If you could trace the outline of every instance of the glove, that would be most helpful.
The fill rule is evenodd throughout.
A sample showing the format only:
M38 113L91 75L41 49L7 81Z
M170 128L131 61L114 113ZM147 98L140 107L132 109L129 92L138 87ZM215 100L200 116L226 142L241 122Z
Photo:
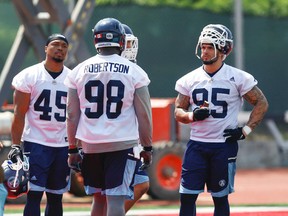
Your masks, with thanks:
M78 152L70 153L69 152L68 159L68 166L73 170L76 172L81 172L81 168L83 156L82 153L82 148L78 149L74 149Z
M147 169L152 163L152 156L153 152L151 151L146 151L144 150L140 152L140 159L144 158L143 159L143 160L142 164L139 169L142 171L143 170Z
M21 146L16 144L12 144L14 145L11 145L11 149L8 154L8 159L12 161L13 163L17 163L18 159L20 158L22 162L23 160L23 153L21 149Z
M78 147L78 152L80 155L83 160L84 153L83 149L80 147Z
M201 121L209 117L210 113L209 112L209 108L205 107L198 107L194 109L193 112L193 121Z
M225 129L224 132L223 136L226 137L226 142L234 142L238 140L242 140L245 139L245 136L242 131L242 127L239 127L235 129Z

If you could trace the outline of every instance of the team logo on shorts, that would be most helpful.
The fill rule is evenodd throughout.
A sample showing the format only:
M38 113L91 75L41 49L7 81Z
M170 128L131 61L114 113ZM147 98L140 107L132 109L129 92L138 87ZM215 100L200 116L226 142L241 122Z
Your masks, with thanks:
M221 180L220 179L219 184L220 187L224 187L226 183L226 181L225 180Z

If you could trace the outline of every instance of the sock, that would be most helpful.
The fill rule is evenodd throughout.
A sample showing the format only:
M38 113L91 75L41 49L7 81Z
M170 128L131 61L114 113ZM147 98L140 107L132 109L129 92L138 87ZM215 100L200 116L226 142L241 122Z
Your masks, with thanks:
M39 191L29 191L27 194L27 199L26 204L24 208L23 216L31 216L31 215L35 216L39 216L41 215L40 204L43 194L43 192Z
M45 216L63 216L63 212L62 199L63 195L61 194L54 194L46 192L47 200L47 202L45 210Z
M195 205L198 195L199 194L180 194L180 200L181 204L180 208L180 212L179 216L196 216L196 203Z
M214 216L229 216L230 214L230 208L228 198L228 196L223 196L225 197L212 197L213 199L214 205L215 207L214 212Z

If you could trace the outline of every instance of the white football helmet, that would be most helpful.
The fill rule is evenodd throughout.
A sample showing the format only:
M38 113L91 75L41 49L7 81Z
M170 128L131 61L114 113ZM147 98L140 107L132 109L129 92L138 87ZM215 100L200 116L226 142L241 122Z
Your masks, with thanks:
M138 50L138 39L133 33L130 27L125 24L122 24L124 28L126 37L125 38L125 49L122 51L121 56L126 58L131 61L136 63L136 61Z
M202 31L199 37L195 52L196 56L200 59L202 58L198 55L198 50L201 46L202 43L206 43L213 44L215 50L215 54L214 58L216 58L216 49L217 49L224 54L225 54L225 56L223 60L229 55L232 50L233 46L233 37L231 32L226 26L219 24L210 24L206 26L205 26Z

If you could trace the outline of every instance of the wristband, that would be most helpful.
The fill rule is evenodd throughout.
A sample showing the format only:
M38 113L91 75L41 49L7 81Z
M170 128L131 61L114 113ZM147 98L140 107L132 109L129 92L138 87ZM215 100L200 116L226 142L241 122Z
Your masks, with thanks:
M144 146L143 149L145 151L153 152L151 151L153 151L153 147L151 146L147 146L149 147Z
M70 148L68 149L68 153L71 154L78 153L78 148L76 147L74 148Z
M19 147L20 149L20 144L12 144L11 147Z
M249 135L252 131L252 130L249 126L245 125L242 129L242 131L245 136L245 137Z

